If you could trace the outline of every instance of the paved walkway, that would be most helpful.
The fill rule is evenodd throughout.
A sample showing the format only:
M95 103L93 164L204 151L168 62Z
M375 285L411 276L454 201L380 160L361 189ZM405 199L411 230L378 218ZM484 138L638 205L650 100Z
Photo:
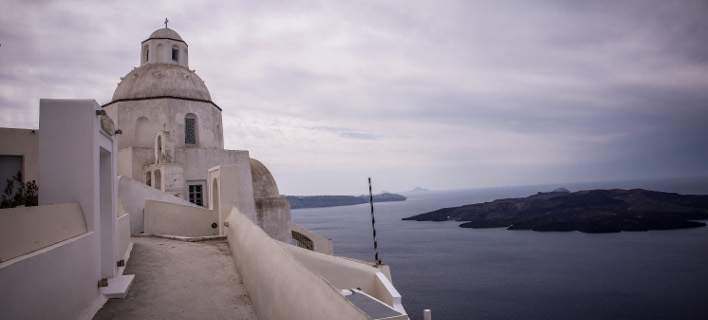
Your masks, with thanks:
M95 316L93 320L116 319L247 319L256 319L251 302L233 263L227 243L222 241L188 242L148 237L132 238L134 245L133 250L125 274L135 274L135 279L125 299L110 299Z

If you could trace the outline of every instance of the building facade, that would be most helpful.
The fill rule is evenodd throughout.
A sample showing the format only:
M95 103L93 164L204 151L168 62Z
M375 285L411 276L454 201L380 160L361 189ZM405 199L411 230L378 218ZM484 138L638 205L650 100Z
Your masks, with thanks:
M251 166L252 188L271 192L255 192L253 200L256 204L258 221L273 221L286 222L270 228L269 234L280 240L288 241L290 236L290 211L287 201L278 194L272 194L278 190L274 180L267 168L258 161L249 157L248 151L224 149L223 131L221 109L213 100L204 82L194 71L189 69L188 58L188 45L176 31L166 27L157 30L140 44L140 64L121 79L110 102L102 106L123 133L118 136L119 162L119 174L140 181L161 191L174 195L197 205L209 208L210 204L208 173L211 168L223 165L239 164Z

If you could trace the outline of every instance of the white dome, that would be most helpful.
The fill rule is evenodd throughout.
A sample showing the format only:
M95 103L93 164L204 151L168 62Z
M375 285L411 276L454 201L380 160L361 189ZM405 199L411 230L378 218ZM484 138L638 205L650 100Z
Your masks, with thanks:
M148 40L151 39L170 39L172 40L184 42L184 41L181 37L175 30L165 27L166 28L162 28L155 31L149 36Z
M211 101L211 96L206 86L200 77L196 74L183 66L175 64L154 63L146 64L134 69L122 78L115 91L113 96L112 101L128 99L164 97L175 97L207 101Z

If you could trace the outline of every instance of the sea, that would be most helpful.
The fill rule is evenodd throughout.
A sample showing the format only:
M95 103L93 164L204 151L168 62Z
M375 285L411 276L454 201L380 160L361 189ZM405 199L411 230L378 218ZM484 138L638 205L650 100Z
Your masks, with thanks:
M500 319L708 319L708 227L680 230L594 234L571 232L508 231L503 228L487 229L466 229L458 227L459 222L430 222L402 221L401 218L442 208L512 197L522 197L563 187L572 191L615 188L638 188L688 194L708 194L708 178L623 181L529 186L407 193L407 201L376 203L376 226L380 255L384 263L390 265L394 284L403 297L403 303L411 319L422 319L422 309L431 309L434 320ZM371 220L368 204L349 206L292 210L293 221L333 240L336 255L374 261Z

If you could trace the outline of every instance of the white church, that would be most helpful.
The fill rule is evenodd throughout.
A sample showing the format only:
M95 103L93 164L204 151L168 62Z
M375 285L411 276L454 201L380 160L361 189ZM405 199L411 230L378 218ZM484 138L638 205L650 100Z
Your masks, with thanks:
M256 222L277 240L286 241L290 238L290 214L287 200L279 194L274 180L267 168L257 160L249 157L248 151L224 149L221 109L213 100L204 82L188 65L189 50L187 44L176 31L165 27L154 32L140 44L140 66L131 71L121 79L110 102L102 106L123 133L117 136L118 151L118 174L201 206L220 211L220 222L230 207L219 210L218 193L223 192L255 204ZM245 179L236 189L224 190L225 186L218 184L215 170L209 171L216 166L228 166L240 170L241 178ZM133 232L143 232L139 219L133 223Z
M196 305L203 298L226 293L223 289L212 292L190 291L189 286L200 281L212 281L223 271L241 280L231 285L244 295L237 306L221 306L242 312L211 318L280 320L359 319L409 319L387 265L334 256L331 241L291 222L290 208L268 169L245 150L224 150L221 107L215 103L202 79L189 66L188 44L178 33L165 25L139 43L140 64L121 78L110 102L100 106L94 99L40 99L39 129L0 128L0 187L19 172L24 183L36 182L38 206L19 196L20 202L0 210L0 319L92 319L121 318L120 310L131 310L122 318L140 318L141 310L154 317L156 313L175 314L170 305L160 305L158 297L144 292L166 292L160 283L147 285L143 279L169 274L173 263L160 264L160 271L140 259L154 259L145 252L173 253L167 249L182 245L207 251L215 245L226 248L229 264L218 270L204 270L185 283L181 295ZM203 264L188 254L171 258L180 265Z

